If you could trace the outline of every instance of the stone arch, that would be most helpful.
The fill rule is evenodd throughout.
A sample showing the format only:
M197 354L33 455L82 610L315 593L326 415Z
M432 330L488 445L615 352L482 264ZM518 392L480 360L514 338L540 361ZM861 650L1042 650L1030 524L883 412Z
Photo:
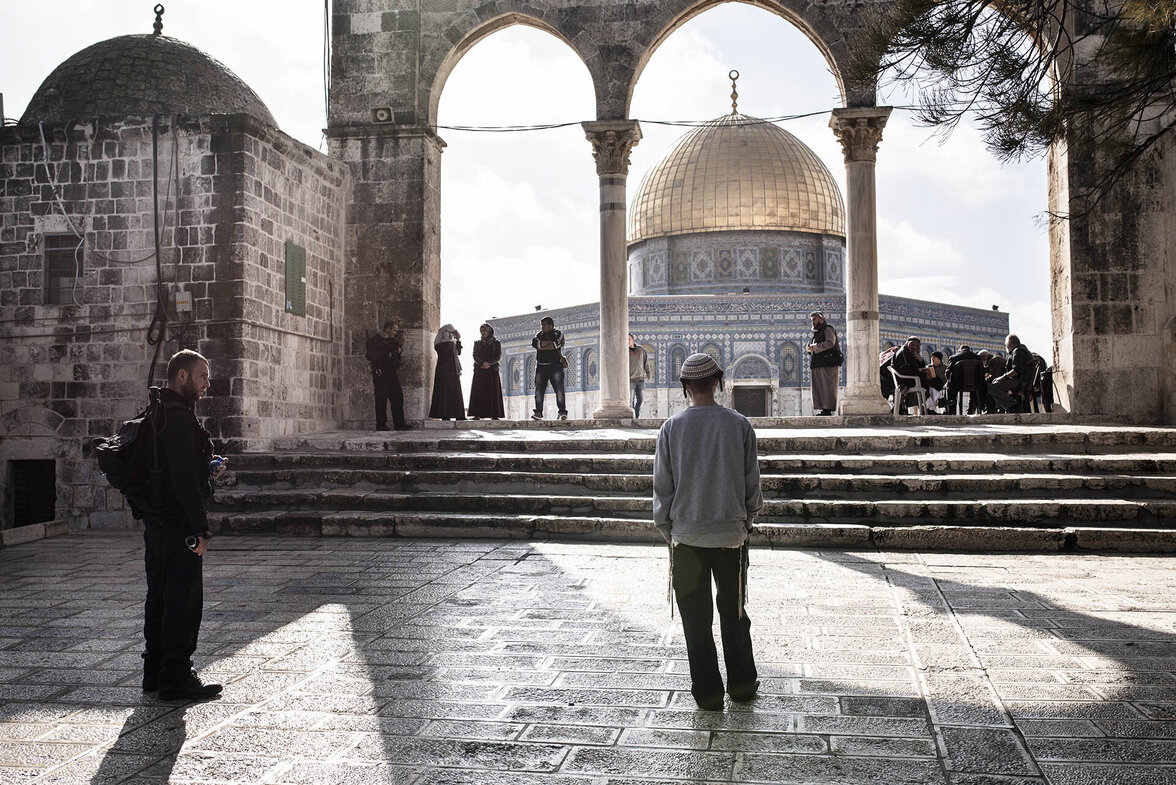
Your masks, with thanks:
M847 90L839 63L848 60L849 51L844 51L845 33L838 29L830 15L819 7L800 0L763 0L756 2L737 0L783 18L803 33L822 54L837 84L843 105L874 105L874 86L868 87L868 100L863 90ZM636 85L649 61L660 46L688 21L731 0L691 0L663 25L646 47L633 67L631 80L627 88L624 103L624 117L628 115ZM851 102L851 95L857 98Z
M732 363L733 367L731 378L737 380L747 379L762 380L770 380L773 376L770 362L766 356L756 353L742 355Z
M10 411L0 419L0 434L6 437L25 436L49 436L56 435L66 419L60 414L42 406L26 406Z
M436 60L422 65L422 75L432 72L432 77L428 87L426 124L436 126L440 99L450 75L460 60L476 45L494 33L516 25L531 27L551 35L565 44L575 53L588 71L595 95L597 84L596 76L589 64L593 59L591 51L587 56L560 29L560 20L554 10L537 5L528 5L528 12L508 11L484 22L474 12L468 15L471 25L468 30L448 51L438 52ZM449 29L460 29L461 23L455 20ZM522 4L503 2L499 6Z

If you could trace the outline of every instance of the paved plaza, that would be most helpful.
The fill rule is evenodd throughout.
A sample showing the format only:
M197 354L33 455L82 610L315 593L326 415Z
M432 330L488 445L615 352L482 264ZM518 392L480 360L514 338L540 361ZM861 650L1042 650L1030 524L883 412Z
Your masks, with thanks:
M140 691L141 538L119 533L71 535L0 550L0 783L285 783L595 785L634 783L777 783L921 785L1071 785L1176 783L1176 558L1081 555L973 555L753 549L748 604L763 684L759 698L720 713L697 711L691 697L680 627L667 608L666 548L654 546L497 541L219 537L206 558L206 610L198 664L203 675L226 683L222 699L204 704L165 703Z

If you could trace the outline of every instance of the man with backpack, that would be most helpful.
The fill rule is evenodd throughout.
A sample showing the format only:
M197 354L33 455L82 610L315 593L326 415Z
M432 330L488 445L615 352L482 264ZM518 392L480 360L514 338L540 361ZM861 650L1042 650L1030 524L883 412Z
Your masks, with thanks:
M167 368L167 387L158 391L158 398L143 421L136 450L150 457L145 464L157 466L160 476L147 495L153 497L132 504L133 514L144 522L145 558L147 589L144 625L145 648L142 687L146 692L158 692L161 700L193 699L202 700L219 696L222 685L202 682L193 669L192 656L195 651L202 614L202 560L211 540L204 503L212 493L211 480L225 470L225 459L213 454L211 438L195 416L195 404L208 391L210 366L206 358L192 350L181 350L170 358Z

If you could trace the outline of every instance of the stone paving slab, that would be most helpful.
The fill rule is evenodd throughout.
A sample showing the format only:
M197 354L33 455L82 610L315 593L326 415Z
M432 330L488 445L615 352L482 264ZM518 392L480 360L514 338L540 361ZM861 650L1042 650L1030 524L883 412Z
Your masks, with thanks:
M759 698L718 712L699 712L692 701L679 623L667 612L665 547L638 544L251 537L219 537L206 558L206 610L197 667L227 684L221 700L203 704L166 703L139 691L142 540L122 534L78 534L17 545L0 552L0 783L131 783L495 785L794 783L798 785L1070 785L1176 783L1176 558L1072 554L1007 555L833 550L752 550L748 608L763 680Z

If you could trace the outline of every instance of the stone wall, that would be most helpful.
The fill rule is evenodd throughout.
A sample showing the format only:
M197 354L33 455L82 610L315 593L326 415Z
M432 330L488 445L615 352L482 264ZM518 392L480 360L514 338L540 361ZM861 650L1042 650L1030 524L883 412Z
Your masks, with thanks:
M155 348L147 337L162 338L154 381L160 384L166 359L179 348L195 348L210 358L214 382L199 411L223 451L294 430L311 430L338 422L341 362L342 218L347 169L274 130L242 116L194 118L160 118L154 154L152 120L135 118L70 127L48 126L23 125L0 130L0 302L0 496L5 500L0 526L11 524L11 460L56 460L56 514L77 527L127 525L121 498L96 471L89 443L141 409ZM82 235L82 272L65 305L46 305L43 248L46 237ZM285 314L285 240L305 246L308 259L307 317ZM153 175L157 170L163 288L158 288L154 251ZM169 325L161 337L155 304L161 296ZM177 311L174 300L181 290L191 299L192 311Z

